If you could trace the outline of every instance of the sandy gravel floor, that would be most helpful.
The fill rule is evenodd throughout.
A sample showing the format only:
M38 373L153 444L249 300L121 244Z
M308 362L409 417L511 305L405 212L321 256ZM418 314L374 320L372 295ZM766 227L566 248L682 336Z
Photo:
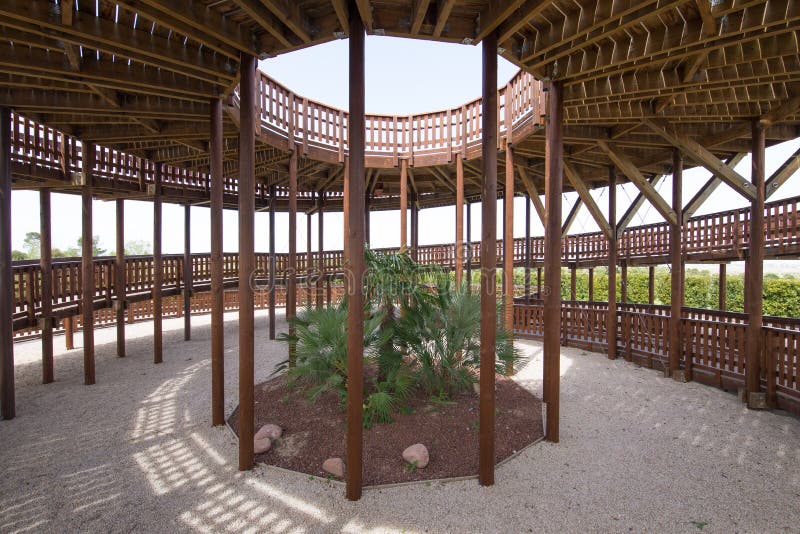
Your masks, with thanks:
M182 341L182 319L165 322L165 363L153 366L149 323L129 326L128 358L116 359L113 328L97 331L97 385L82 385L82 350L63 351L63 337L56 338L56 383L42 386L39 342L17 344L17 419L0 424L0 531L170 532L174 531L349 532L416 531L439 532L610 532L746 532L800 532L800 420L785 414L748 411L730 394L697 384L677 384L653 371L578 350L563 349L561 444L537 444L498 470L494 488L480 488L475 480L366 491L360 503L345 502L342 485L263 467L246 474L236 471L235 442L227 429L209 427L209 317L197 317L192 342ZM266 317L258 314L256 380L263 380L285 352L283 345L266 341ZM236 404L236 323L234 314L226 316L226 389L228 414ZM536 343L521 343L534 359L517 378L536 392L541 388L541 346Z

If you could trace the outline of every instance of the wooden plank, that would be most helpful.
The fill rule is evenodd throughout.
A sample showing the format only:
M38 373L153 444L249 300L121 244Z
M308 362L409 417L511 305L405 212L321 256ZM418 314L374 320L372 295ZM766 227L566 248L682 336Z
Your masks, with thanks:
M800 149L797 149L766 181L766 200L773 194L790 178L800 169Z
M610 239L611 237L611 229L602 212L594 200L585 183L571 162L564 160L563 165L565 174L586 207L603 233Z
M498 0L489 3L489 5L482 10L479 16L479 29L473 41L473 44L479 43L489 35L494 30L509 18L514 12L518 8L523 4L523 0ZM499 37L496 34L495 38Z
M455 0L444 0L439 3L436 22L433 32L433 37L441 37L453 8L455 4Z
M684 215L684 219L690 219L694 214L712 194L723 181L715 175L707 181L690 201L683 207ZM743 152L730 157L725 163L728 167L733 168L748 154Z
M429 6L430 4L430 0L416 0L413 4L413 12L411 22L410 33L413 35L418 34L420 30Z
M517 164L517 171L529 195L530 200L533 204L539 218L543 225L545 224L545 210L544 206L533 181L529 175L526 168L522 164Z

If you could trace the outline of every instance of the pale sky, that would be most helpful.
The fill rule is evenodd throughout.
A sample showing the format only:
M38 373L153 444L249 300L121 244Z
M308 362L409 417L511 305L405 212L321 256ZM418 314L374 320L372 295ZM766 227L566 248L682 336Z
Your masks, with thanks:
M481 47L385 37L368 36L366 43L366 109L368 113L405 115L456 107L481 95ZM348 108L347 77L347 40L339 40L260 62L260 69L293 91L312 99L343 109ZM80 196L55 194L52 199L53 215L53 246L62 249L75 246L81 231ZM12 197L12 228L13 248L22 250L25 233L39 231L39 192L15 190ZM421 210L420 215L420 244L446 243L454 240L454 210L453 206ZM126 204L125 241L153 241L152 203L127 200ZM183 206L165 203L163 209L163 253L183 252ZM399 243L399 212L373 212L371 222L372 247L396 247ZM99 236L102 247L113 251L115 243L115 203L95 200L93 204L93 233ZM210 248L210 220L208 207L192 207L192 252L208 252ZM723 183L699 211L698 215L746 206L745 200ZM329 250L342 249L342 214L325 214L324 247ZM766 173L767 177L800 146L800 139L767 149ZM237 215L235 211L224 210L224 250L230 253L238 250ZM683 202L691 198L711 174L702 169L684 171ZM268 221L266 213L256 213L255 249L259 252L267 252ZM278 251L288 251L288 213L276 216L276 245ZM770 200L800 195L800 173L796 173ZM618 192L618 216L623 213L638 192L632 184L625 184ZM598 227L583 207L572 229L573 233L596 231ZM631 225L645 224L664 220L646 202ZM524 236L525 199L516 198L514 234L518 237ZM514 65L499 57L498 85L503 85L518 71ZM306 222L304 214L298 217L298 251L304 251L306 243ZM591 191L603 211L607 213L607 187ZM480 204L473 204L473 239L478 239L480 230ZM747 155L735 169L746 178L750 176L750 159ZM657 188L666 199L671 196L671 181L668 176ZM532 235L543 235L543 228L532 209ZM564 194L564 217L575 203L576 194ZM313 219L312 244L316 247L316 214ZM790 262L778 262L778 270L790 267ZM498 205L498 217L503 215Z

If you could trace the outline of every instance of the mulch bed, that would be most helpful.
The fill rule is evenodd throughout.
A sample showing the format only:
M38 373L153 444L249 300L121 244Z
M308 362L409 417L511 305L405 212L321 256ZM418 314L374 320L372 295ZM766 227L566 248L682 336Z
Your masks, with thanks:
M364 485L373 485L475 475L478 471L478 395L471 392L462 394L450 403L433 402L422 393L406 402L409 413L398 413L392 423L376 424L364 431ZM265 453L256 455L255 461L318 476L327 476L321 467L325 459L333 457L345 458L345 414L336 393L325 394L312 404L299 388L288 388L283 376L255 386L255 430L270 422L284 428L283 436ZM539 399L510 379L498 376L496 382L496 410L495 461L499 462L542 437L542 405ZM430 461L426 468L413 470L402 460L402 452L406 447L420 442L428 448ZM228 422L238 435L238 408Z

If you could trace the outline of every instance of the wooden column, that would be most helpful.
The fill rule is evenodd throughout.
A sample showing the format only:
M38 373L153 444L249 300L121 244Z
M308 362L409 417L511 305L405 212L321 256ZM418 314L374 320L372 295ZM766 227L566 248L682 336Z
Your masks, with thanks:
M269 219L269 300L268 306L269 326L269 339L273 341L276 337L276 285L276 272L275 239L275 226L276 196L276 188L273 184L270 188Z
M549 83L547 104L548 108L548 120L546 125L545 156L546 221L545 236L545 279L547 286L544 293L543 378L544 399L546 403L546 427L545 436L548 441L559 442L560 361L561 255L561 225L562 213L561 198L563 187L563 87L561 82L554 81Z
M570 300L575 301L577 297L576 291L577 287L576 288L577 282L577 268L574 264L570 266Z
M414 261L418 261L418 251L419 243L418 245L419 231L419 217L418 194L412 195L411 218L411 256Z
M724 263L719 264L718 291L718 307L720 311L726 311L726 300L727 280L726 271L727 265Z
M683 159L679 149L673 148L672 180L672 206L676 216L676 224L670 224L670 251L671 273L671 299L669 327L669 353L668 376L673 376L675 372L680 370L682 354L681 320L681 311L683 303L682 266L681 244L682 234L682 181ZM688 380L691 376L691 362L687 360L687 366L684 372L684 377Z
M649 266L648 271L648 303L653 305L655 300L655 266Z
M588 270L588 301L593 303L594 299L594 269L590 267Z
M84 378L85 384L90 385L95 383L94 332L94 323L93 304L95 284L93 258L92 201L91 175L94 167L94 144L84 143L82 149L82 170L85 178L85 182L81 189L82 199L82 236L81 240L82 256L81 282L82 288L81 310L82 316L84 367Z
M497 143L498 139L497 124L497 32L491 32L482 42L483 75L482 80L483 105L482 122L482 165L481 263L480 299L481 305L479 424L479 483L487 487L494 484L495 378L496 311L496 282L495 275L497 263Z
M472 275L472 258L471 237L472 233L471 222L471 202L466 202L466 237L465 239L466 247L465 257L466 267L467 291L471 293Z
M312 286L311 281L313 270L313 262L314 258L312 250L312 215L310 212L306 214L307 224L306 262L306 278L305 282L306 288L306 307L311 308L313 299L312 294Z
M152 295L154 321L153 325L154 329L153 341L154 345L154 363L158 364L163 362L163 327L162 323L163 309L162 295L163 279L162 234L162 200L161 196L162 184L162 163L157 163L155 167L155 193L153 202L154 208L154 218L153 269L154 273Z
M408 247L407 234L408 189L408 160L404 159L400 161L400 248Z
M124 221L124 209L125 203L124 199L120 198L116 200L116 234L115 238L116 246L115 267L116 329L117 353L118 357L126 357L126 352L125 326L126 318L126 296L127 276L125 264Z
M365 270L364 254L365 192L365 40L364 25L354 0L349 1L350 38L349 43L349 141L350 155L347 196L349 215L349 227L346 232L348 255L346 262L350 270L349 277L352 283L348 283L347 356L346 447L346 495L349 500L359 500L362 493L362 463L363 445L362 434L363 372L364 290L362 281Z
M526 193L525 226L525 256L524 281L526 302L530 296L531 280L531 262L532 258L530 225L531 221L531 203L530 196Z
M185 221L184 230L183 285L184 330L184 339L187 341L191 339L191 297L193 284L192 275L191 240L191 218L190 205L186 204L184 210L185 210L184 217Z
M2 361L0 368L0 398L2 402L0 409L3 419L14 419L15 413L14 355L12 314L14 309L13 300L13 287L11 221L11 197L12 185L11 162L11 135L12 129L10 108L0 106L0 357Z
M752 125L752 158L751 179L756 195L751 205L750 224L750 243L747 264L747 281L746 306L745 310L748 315L748 324L746 338L745 376L747 391L748 406L752 408L765 407L760 398L760 385L762 372L763 340L762 334L763 316L763 269L765 238L764 204L765 200L765 130L758 120L753 120ZM774 374L774 369L770 368L766 371Z
M324 303L323 286L323 282L326 276L326 268L325 264L323 239L324 235L324 217L325 193L321 191L318 194L318 213L317 217L318 221L318 253L317 268L318 274L316 284L316 308L321 309Z
M513 332L514 279L514 238L513 234L514 224L514 172L513 149L511 145L507 145L505 155L505 168L504 209L503 264L503 273L505 282L504 307L504 325L509 332Z
M370 212L371 197L368 192L365 197L364 226L365 243L369 246L370 242L370 221L371 217Z
M620 281L620 299L621 303L625 304L628 302L627 289L627 284L628 266L627 261L623 260L621 264Z
M42 380L44 384L54 382L53 341L53 331L52 304L53 294L52 271L52 253L51 234L52 230L51 219L51 194L49 189L44 188L40 190L40 260L41 282L41 315L42 357Z
M239 309L239 470L249 470L253 467L254 446L254 292L249 280L255 269L254 238L255 194L255 129L260 120L255 114L257 85L256 76L257 60L252 56L243 52L240 57L240 121L239 144L239 206L239 283L238 287Z
M64 328L65 346L67 350L74 350L74 317L70 316L62 319L62 324Z
M463 160L461 154L456 154L456 191L455 214L455 224L456 228L455 233L455 281L456 287L460 285L463 277L464 259L464 173Z
M225 425L224 414L224 290L223 283L224 273L223 250L223 196L224 192L223 171L223 128L222 103L220 99L212 99L210 118L210 159L211 205L210 219L211 233L211 383L212 426Z
M295 317L297 308L297 204L298 182L298 157L297 150L293 147L289 161L289 246L287 276L286 287L286 318L287 320ZM292 362L294 358L294 345L290 343L289 350L289 357ZM289 323L289 332L291 336L294 332L294 327Z
M609 204L608 215L611 234L609 241L608 268L608 304L607 327L607 355L609 359L616 359L617 355L617 309L616 288L617 262L618 246L617 239L616 196L617 191L616 184L616 171L613 166L609 166L608 170L609 190Z
M541 299L542 297L542 283L543 275L542 271L543 271L542 267L537 267L537 298Z

